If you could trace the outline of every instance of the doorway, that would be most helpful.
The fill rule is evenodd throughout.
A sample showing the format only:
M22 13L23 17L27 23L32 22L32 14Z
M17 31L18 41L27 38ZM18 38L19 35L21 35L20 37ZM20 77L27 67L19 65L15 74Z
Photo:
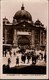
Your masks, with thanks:
M21 36L18 40L18 45L21 49L22 47L26 49L30 47L30 42L28 38L24 36Z

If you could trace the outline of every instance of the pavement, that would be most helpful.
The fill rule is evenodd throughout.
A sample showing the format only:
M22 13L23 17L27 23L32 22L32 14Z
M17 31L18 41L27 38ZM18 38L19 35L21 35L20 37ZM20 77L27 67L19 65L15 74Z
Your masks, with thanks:
M21 55L19 55L19 58L20 60L19 60L19 65L18 64L16 64L16 56L12 56L11 58L10 56L3 57L2 65L4 65L3 67L3 74L46 74L46 64L44 60L37 60L36 64L35 65L34 64L32 64L32 59L30 59L29 63L27 64L28 61L27 61L27 59L26 59L25 63L21 61L20 57ZM8 59L10 57L11 60L10 66L8 66ZM5 64L5 65L4 64Z
M25 63L20 60L22 59L19 60L19 64L20 65L16 64L16 56L10 57L11 60L10 67L11 68L17 66L15 67L20 66L22 67L23 65L23 67L33 65L35 64L32 64L32 60L30 59L29 63L27 65L28 60L27 62L27 58L25 62ZM44 60L37 60L36 64L34 65L39 66L46 66L46 64ZM5 65L4 64L7 65L8 65L8 60L9 56L7 57L3 57L3 61L1 62L4 63L1 65Z

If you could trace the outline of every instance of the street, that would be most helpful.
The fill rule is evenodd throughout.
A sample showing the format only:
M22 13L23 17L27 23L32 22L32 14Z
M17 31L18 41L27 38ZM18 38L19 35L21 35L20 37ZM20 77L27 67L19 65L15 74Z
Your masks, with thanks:
M32 64L32 60L30 59L29 63L27 63L27 58L24 64L24 62L21 62L21 58L19 61L19 64L16 64L16 56L10 57L11 61L10 65L8 65L8 60L9 56L5 56L7 57L3 57L3 65L2 63L3 67L3 74L46 74L46 64L44 60L37 60L36 64ZM20 54L19 57L21 56Z

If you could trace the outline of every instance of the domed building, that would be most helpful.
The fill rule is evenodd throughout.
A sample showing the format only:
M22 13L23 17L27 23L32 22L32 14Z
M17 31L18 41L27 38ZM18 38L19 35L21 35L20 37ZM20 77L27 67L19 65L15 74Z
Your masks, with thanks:
M24 6L22 4L21 10L17 11L13 18L15 18L13 19L18 21L16 22L22 21L20 20L32 21L32 17L30 13L24 9Z
M46 28L45 30L44 26L38 18L38 20L34 22L32 21L32 17L30 13L27 11L25 9L24 5L22 4L21 10L17 11L13 17L13 21L11 24L9 21L6 17L3 19L3 46L5 47L6 45L6 48L11 46L14 47L18 47L16 46L27 48L25 49L29 48L29 49L33 48L37 48L38 46L41 47L45 47L46 45Z

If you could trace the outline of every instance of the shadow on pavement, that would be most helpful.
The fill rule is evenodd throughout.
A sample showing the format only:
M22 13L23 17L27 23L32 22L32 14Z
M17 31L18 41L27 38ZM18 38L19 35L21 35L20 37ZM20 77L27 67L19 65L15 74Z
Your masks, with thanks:
M8 66L4 65L3 66L3 74L46 74L46 66L38 66L34 65L26 66L24 68L24 66L20 68L18 65L16 68L16 66L12 68L11 68L7 65ZM18 69L18 67L19 67L19 68Z

